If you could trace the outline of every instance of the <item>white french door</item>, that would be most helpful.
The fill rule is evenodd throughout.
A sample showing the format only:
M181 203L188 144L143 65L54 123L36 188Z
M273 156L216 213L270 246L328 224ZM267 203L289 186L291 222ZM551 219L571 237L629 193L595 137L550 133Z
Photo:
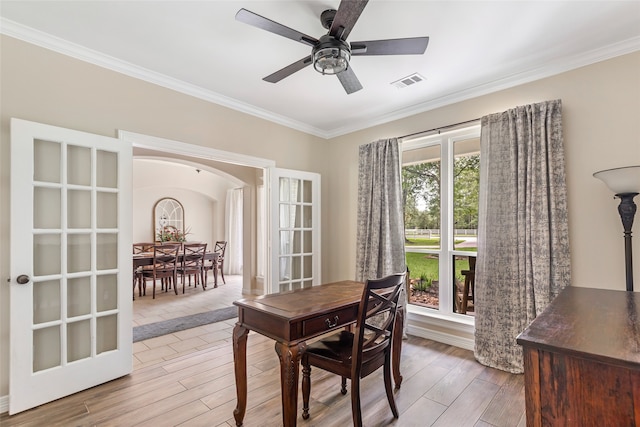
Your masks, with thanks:
M130 144L120 140L12 118L11 126L10 349L9 413L13 414L128 374L132 369L132 333L131 196L132 149Z
M271 282L270 292L281 292L321 284L320 229L320 175L315 173L275 168L270 168L271 192Z

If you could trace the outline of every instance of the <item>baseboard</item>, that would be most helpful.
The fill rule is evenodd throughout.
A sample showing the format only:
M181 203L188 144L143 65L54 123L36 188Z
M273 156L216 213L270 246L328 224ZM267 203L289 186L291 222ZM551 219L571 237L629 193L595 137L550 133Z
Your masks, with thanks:
M9 396L0 396L0 414L8 412L9 406Z
M433 330L409 324L407 328L407 334L423 338L428 339L461 348L473 351L474 349L474 339L466 338L443 332Z

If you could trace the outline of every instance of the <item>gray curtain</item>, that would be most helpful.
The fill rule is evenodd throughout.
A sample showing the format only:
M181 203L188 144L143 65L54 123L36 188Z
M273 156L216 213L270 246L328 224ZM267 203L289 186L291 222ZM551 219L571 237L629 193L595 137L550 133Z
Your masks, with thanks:
M570 284L570 260L561 107L561 100L555 100L520 107L483 117L481 123L481 177L479 242L476 269L476 282L475 357L482 364L515 373L523 372L522 350L515 339L564 287Z
M405 271L403 201L398 140L394 138L359 146L358 206L357 220L356 280L363 281Z

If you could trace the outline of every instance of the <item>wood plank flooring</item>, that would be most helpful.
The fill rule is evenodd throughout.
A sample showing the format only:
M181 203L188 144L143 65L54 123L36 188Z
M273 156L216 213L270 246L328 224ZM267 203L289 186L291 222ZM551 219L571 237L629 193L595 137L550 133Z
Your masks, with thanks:
M18 426L235 426L233 412L236 402L231 335L234 319L139 342L134 345L135 366L133 374L10 417L6 414L0 415L0 423L3 427ZM399 420L393 418L386 399L381 370L362 380L361 396L364 426L435 426L516 427L525 426L523 377L485 367L475 361L472 352L432 341L410 336L403 344L401 368L404 380L401 388L394 393L400 414ZM273 341L251 332L248 341L248 404L244 426L281 426L281 413L279 365ZM300 395L298 425L304 427L351 426L350 397L340 395L340 378L314 368L312 375L310 418L304 421L300 416L302 400ZM226 298L239 299L237 286L227 280L229 286L220 285L218 295L208 290L200 295L220 302ZM141 302L136 309L133 322L141 324L153 316L158 304L148 302L149 311L145 311Z

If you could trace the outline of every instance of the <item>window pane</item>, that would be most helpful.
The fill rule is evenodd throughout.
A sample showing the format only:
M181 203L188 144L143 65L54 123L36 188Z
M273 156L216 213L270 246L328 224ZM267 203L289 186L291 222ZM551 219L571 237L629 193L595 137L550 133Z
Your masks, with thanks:
M419 253L407 252L406 257L407 266L409 270L410 284L410 288L409 303L436 309L440 308L439 301L439 255L430 253Z
M480 165L480 144L479 137L455 142L454 147L454 192L453 196L454 218L454 250L477 251L477 234L479 199Z
M475 269L476 255L465 256L461 255L453 255L454 273L454 312L461 314L474 315L475 277Z
M406 246L421 248L440 249L440 166L440 144L403 152L403 190L405 198L404 209L406 237Z

